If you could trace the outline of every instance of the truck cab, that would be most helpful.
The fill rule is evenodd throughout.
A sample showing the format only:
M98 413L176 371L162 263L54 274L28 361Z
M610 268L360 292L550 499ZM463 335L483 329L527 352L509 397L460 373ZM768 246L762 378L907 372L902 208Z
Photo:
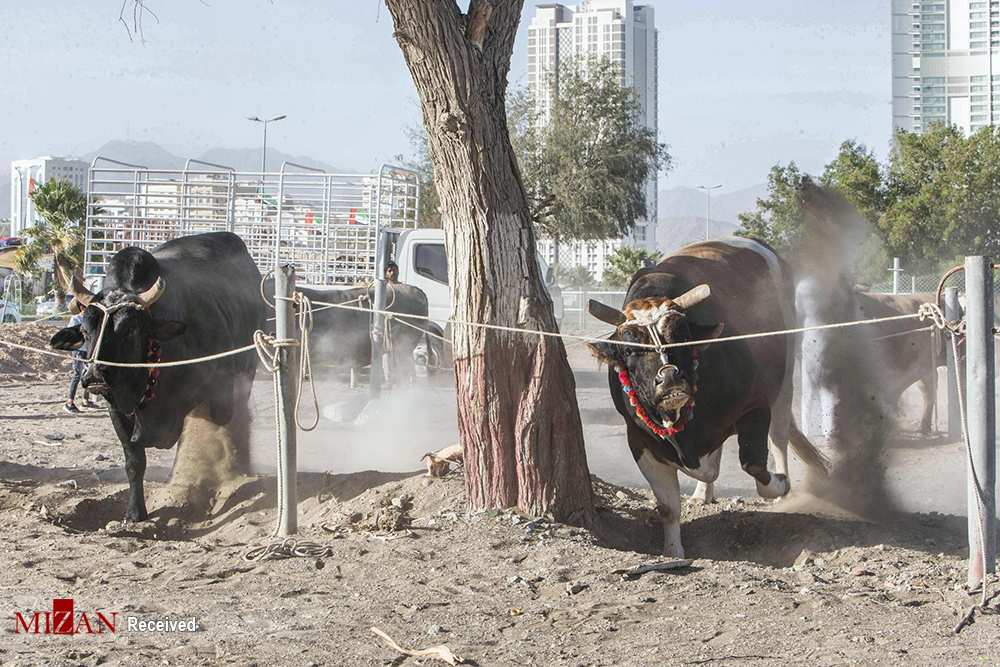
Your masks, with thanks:
M451 307L448 280L448 260L445 245L443 229L414 229L410 230L388 230L391 253L399 268L399 281L420 288L428 296L429 318L444 329L451 314ZM553 304L556 321L561 324L563 313L563 306L560 288L554 282L552 273L539 253L537 260L548 292Z

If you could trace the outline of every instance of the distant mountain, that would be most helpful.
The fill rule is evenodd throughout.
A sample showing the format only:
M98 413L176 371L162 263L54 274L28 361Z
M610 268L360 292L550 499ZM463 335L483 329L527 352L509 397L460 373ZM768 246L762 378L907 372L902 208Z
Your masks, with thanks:
M755 209L757 198L766 196L766 186L762 184L730 192L723 190L713 192L711 200L711 220L737 224L739 214ZM707 197L704 191L684 186L680 186L659 191L659 219L699 216L705 217L707 209Z
M261 148L232 149L224 148L213 148L201 155L199 159L205 161L232 167L238 171L259 171L261 167ZM357 170L339 167L305 156L294 156L269 147L267 155L269 171L278 171L284 161L290 162L313 168L321 169L333 173L348 173Z
M183 168L185 160L171 153L157 144L151 142L113 140L104 144L96 150L80 157L85 160L90 161L99 156L152 169L163 169L170 170Z
M713 219L710 225L706 225L706 218L702 216L688 216L660 217L657 229L657 238L660 251L669 252L688 244L707 239L714 239L730 236L739 228L738 224Z
M176 156L159 145L152 142L116 141L107 142L97 150L83 157L89 161L97 155L154 169L174 170L183 168L188 158ZM237 171L252 172L259 171L261 166L261 148L225 148L215 147L199 155L189 156L199 160L233 168ZM307 156L295 156L270 147L268 151L268 171L278 171L282 163L286 161L336 173L348 171Z

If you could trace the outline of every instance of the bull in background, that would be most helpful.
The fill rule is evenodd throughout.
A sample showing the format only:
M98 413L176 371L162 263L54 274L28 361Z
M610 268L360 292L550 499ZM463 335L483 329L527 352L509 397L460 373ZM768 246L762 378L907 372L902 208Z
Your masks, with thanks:
M54 349L76 350L86 341L89 350L95 350L99 339L98 359L122 363L139 363L188 359L211 355L252 344L254 332L264 327L265 306L259 295L260 274L241 239L228 231L187 236L169 241L150 251L128 246L112 256L102 289L95 295L74 279L73 296L84 309L83 324L58 331L49 342ZM124 450L125 466L130 488L126 520L139 521L148 518L143 489L147 447L170 448L181 439L172 480L187 482L193 489L246 470L249 462L248 400L258 361L253 349L244 353L196 364L158 369L126 368L89 364L82 379L83 387L108 399L112 423ZM188 417L201 418L223 429L222 443L201 436L181 437L189 426ZM222 448L212 452L207 448L220 443Z
M897 405L903 392L917 382L923 398L923 409L920 424L920 433L930 434L932 416L936 398L935 394L937 369L947 364L947 338L938 331L928 331L926 325L912 319L874 324L871 330L874 357L879 365L879 383L889 406ZM917 313L922 303L934 303L936 296L932 293L898 294L883 294L859 292L854 295L857 319L871 319Z
M317 375L322 376L331 369L340 368L357 369L371 365L371 337L372 315L364 310L372 308L374 296L373 287L363 286L353 288L324 290L305 288L297 288L313 302L336 303L358 309L342 308L324 308L320 305L314 306L313 325L310 344L313 358L312 367ZM400 283L387 283L386 311L414 317L387 318L388 335L384 339L393 375L404 380L411 379L415 373L415 353L426 354L433 349L426 331L441 331L428 320L428 302L425 293L417 287Z
M622 311L591 301L590 314L616 327L609 340L590 345L595 355L609 366L609 386L615 406L625 420L629 449L654 493L664 524L664 554L683 557L680 529L681 498L677 474L679 469L700 482L698 494L711 501L711 486L717 478L723 443L733 434L738 436L740 465L755 481L760 496L773 499L789 493L787 444L812 468L825 472L825 458L795 426L791 409L795 337L777 336L675 348L662 347L676 342L709 341L715 337L795 328L794 285L789 266L764 242L736 238L693 244L638 272L629 286ZM768 436L776 470L768 470ZM643 343L647 348L620 346L618 342Z

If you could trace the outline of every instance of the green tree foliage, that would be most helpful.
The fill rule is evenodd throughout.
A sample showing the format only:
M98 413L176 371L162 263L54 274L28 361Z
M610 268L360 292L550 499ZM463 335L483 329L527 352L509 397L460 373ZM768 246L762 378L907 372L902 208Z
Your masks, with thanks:
M802 216L802 205L801 186L805 177L794 161L785 166L777 165L772 167L768 177L768 194L766 198L757 198L756 210L738 215L741 224L740 235L761 239L778 248L784 248L794 243L800 231Z
M891 159L887 177L890 204L878 223L891 255L905 257L908 265L927 270L954 263L959 256L974 254L1000 255L1000 128L986 127L966 138L957 128L936 125L921 134L902 132L897 135L898 149Z
M820 180L822 185L839 191L858 209L867 220L874 224L885 209L886 201L886 186L884 185L882 169L874 153L863 145L853 140L849 140L842 143L837 155L825 168Z
M18 250L15 257L15 269L22 274L37 274L39 270L38 262L44 255L52 255L54 266L54 285L57 307L61 310L65 305L65 296L71 276L79 270L83 263L83 222L86 216L87 198L82 192L68 181L52 179L36 188L30 197L42 221L23 231L24 243Z
M592 273L585 267L580 265L576 265L568 269L564 269L559 272L559 283L564 287L576 290L583 290L592 288L596 286L597 282Z
M655 262L659 260L657 255L643 248L637 248L625 246L621 246L607 258L607 264L604 274L604 283L610 287L625 288L637 271L645 266L647 262Z
M592 60L585 63L566 63L550 77L554 93L548 119L536 115L534 102L523 91L508 96L508 124L535 220L544 235L557 240L594 240L614 238L630 232L637 220L646 217L645 185L650 176L669 167L670 158L665 145L657 142L655 133L638 121L640 106L633 90L623 86L621 68L608 60Z
M1000 128L986 127L967 137L955 126L933 125L922 133L899 132L887 162L881 165L871 150L854 141L843 142L836 157L826 166L819 182L840 192L873 224L873 235L858 252L860 278L881 279L889 257L899 256L910 271L935 271L967 254L1000 254ZM801 224L801 185L805 177L793 162L787 166L775 165L769 175L767 197L759 199L755 210L740 215L741 235L761 237L781 248L794 244Z

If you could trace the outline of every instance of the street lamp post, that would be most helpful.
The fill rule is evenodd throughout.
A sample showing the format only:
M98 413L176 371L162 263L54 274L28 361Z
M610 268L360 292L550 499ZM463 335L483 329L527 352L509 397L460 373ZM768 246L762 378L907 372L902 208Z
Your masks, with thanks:
M709 240L709 235L711 220L711 195L712 191L723 187L722 184L717 184L712 186L698 185L697 189L705 191L707 198L707 209L705 229L704 240Z
M280 115L267 119L262 119L256 116L247 117L248 120L260 123L263 125L263 137L262 160L262 182L266 171L266 159L267 137L267 127L268 123L279 121L285 119L287 115Z

